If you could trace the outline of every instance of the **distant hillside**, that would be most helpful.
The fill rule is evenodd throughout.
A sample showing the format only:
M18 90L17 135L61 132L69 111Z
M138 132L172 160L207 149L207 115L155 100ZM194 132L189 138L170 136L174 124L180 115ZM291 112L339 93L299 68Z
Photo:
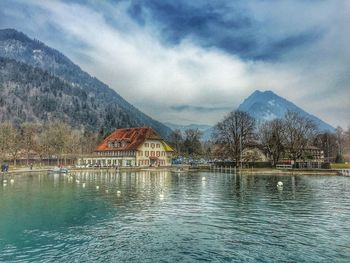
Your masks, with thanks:
M90 105L96 113L95 117L99 120L92 121L88 121L84 118L80 119L76 117L70 116L70 119L75 118L76 125L86 126L96 130L104 128L106 133L118 127L145 126L149 126L153 128L163 136L168 136L171 131L168 127L146 115L122 98L119 94L97 79L82 71L79 67L58 51L51 48L39 41L31 39L22 33L12 29L4 29L0 31L0 57L9 58L28 65L42 69L41 73L34 73L44 76L46 71L51 74L47 74L48 78L52 77L51 75L58 77L67 89L73 89L72 93L76 91L84 92L84 96L80 98L82 104L87 98L86 105ZM28 71L20 78L28 77L28 87L34 86L33 80L34 76L30 75L36 70L27 68ZM4 80L0 81L10 90L14 82L18 85L24 85L26 79L13 79L12 84L4 84ZM48 114L53 118L60 118L64 115L70 115L73 113L67 112L63 112L59 113L60 109L56 108L57 114ZM42 90L46 89L51 92L55 90L50 81L40 85ZM15 63L3 60L3 66L6 66L7 75L12 75L9 71ZM36 116L36 112L27 112L23 111L27 117L41 120L43 116ZM2 116L11 119L11 116L6 114ZM23 87L17 87L20 89L26 89ZM55 95L51 94L53 97L57 99ZM25 67L22 63L20 67ZM19 102L15 99L15 103ZM12 73L16 74L16 71Z
M295 112L297 112L315 122L315 123L321 131L334 131L334 127L326 123L315 116L310 114L306 112L302 109L291 102L277 95L271 91L266 91L262 92L257 90L248 97L244 101L238 108L238 110L247 112L252 116L259 122L268 121L277 118L283 118L285 114L288 110Z
M81 88L52 75L45 71L14 60L0 57L0 121L10 120L18 124L26 121L41 122L56 120L62 120L77 128L86 128L93 131L97 127L108 127L137 126L138 124L117 105L111 105L111 107L105 107L96 99Z
M210 125L202 124L196 124L182 125L170 123L164 123L173 130L179 129L183 134L187 129L198 129L203 133L202 138L203 141L206 141L211 139L212 128Z

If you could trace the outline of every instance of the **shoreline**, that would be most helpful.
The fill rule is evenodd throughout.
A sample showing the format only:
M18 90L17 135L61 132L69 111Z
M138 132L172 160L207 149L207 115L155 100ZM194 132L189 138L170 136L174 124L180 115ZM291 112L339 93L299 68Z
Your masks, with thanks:
M313 175L336 176L341 176L338 174L341 169L284 169L262 168L245 168L247 169L237 170L236 174L261 175ZM164 170L177 173L192 172L202 172L225 173L234 173L235 170L231 168L196 167L182 166L169 166L165 167L127 167L119 168L118 172L137 171L164 171ZM42 168L34 168L31 170L28 168L16 168L7 172L0 172L1 176L7 176L24 174L41 173L47 173L54 167L44 167ZM94 168L68 168L70 172L87 171L101 171L116 172L116 168L110 168L106 167L100 168L92 167Z

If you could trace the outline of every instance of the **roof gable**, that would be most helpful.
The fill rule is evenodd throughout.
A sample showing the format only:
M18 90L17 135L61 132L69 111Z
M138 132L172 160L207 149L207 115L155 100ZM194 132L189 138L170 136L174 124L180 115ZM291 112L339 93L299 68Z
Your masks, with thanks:
M107 137L103 141L96 149L96 151L117 150L122 150L120 151L129 150L137 150L138 148L145 140L150 139L161 140L161 138L152 128L146 127L141 128L128 128L118 129L113 132ZM115 145L117 142L118 147L115 146L111 147L112 142Z

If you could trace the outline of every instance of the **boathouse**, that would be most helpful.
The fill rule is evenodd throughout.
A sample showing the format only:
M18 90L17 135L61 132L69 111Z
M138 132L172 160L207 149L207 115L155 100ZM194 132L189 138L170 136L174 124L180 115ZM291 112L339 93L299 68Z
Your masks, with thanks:
M170 166L174 151L152 128L146 127L141 128L128 128L118 129L113 132L100 143L91 157L81 157L79 164L83 166L115 167L127 167Z

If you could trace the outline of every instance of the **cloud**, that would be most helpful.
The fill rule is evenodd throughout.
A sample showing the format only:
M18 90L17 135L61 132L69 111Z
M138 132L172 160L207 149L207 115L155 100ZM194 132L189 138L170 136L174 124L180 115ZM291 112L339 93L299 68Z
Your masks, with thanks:
M350 76L348 69L350 54L348 50L350 29L343 26L350 22L349 3L345 1L293 1L273 2L274 8L271 1L182 1L176 4L165 0L104 2L91 0L86 3L77 3L54 1L10 1L3 4L1 24L15 27L63 52L86 71L104 81L130 102L158 120L185 124L194 122L213 124L241 103L243 99L256 89L272 90L333 125L349 125L349 92Z
M176 106L171 106L171 109L179 112L188 111L200 112L201 113L213 112L220 111L218 112L226 111L228 112L232 110L232 107L205 107L201 106L185 105L178 105Z

